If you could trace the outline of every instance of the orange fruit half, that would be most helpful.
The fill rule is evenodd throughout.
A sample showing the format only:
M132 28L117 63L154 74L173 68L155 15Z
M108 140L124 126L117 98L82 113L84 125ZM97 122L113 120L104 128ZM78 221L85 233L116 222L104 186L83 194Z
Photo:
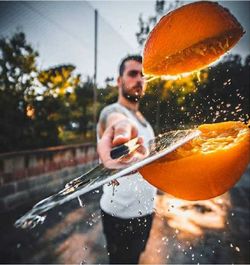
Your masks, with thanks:
M222 194L229 190L240 178L247 166L250 160L250 131L247 125L241 122L234 121L211 124L205 124L198 127L201 132L200 136L196 138L162 158L152 163L145 166L139 170L143 177L150 183L160 189L178 198L189 200L202 200L211 198Z
M215 2L203 1L198 1L181 7L169 13L162 18L150 33L145 45L143 55L143 70L146 75L176 75L201 69L210 64L216 60L235 45L244 33L243 28L234 16L228 10Z

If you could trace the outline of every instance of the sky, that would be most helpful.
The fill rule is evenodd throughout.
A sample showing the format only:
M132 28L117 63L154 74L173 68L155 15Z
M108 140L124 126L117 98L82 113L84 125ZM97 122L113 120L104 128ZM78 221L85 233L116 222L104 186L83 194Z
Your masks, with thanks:
M139 29L138 22L138 18L141 13L145 19L154 14L154 7L155 1L146 1L142 0L136 1L123 0L111 1L103 0L101 1L51 1L31 1L27 2L23 1L0 1L0 36L11 36L15 31L20 30L25 32L28 40L39 53L39 68L44 69L61 64L70 63L76 65L76 72L82 74L83 79L88 76L93 77L94 71L94 9L98 9L98 28L97 81L98 85L102 86L106 85L104 81L107 77L112 77L116 78L118 71L118 65L122 57L132 53L137 53L140 51L135 34ZM219 3L228 9L235 15L246 31L246 33L235 47L230 53L238 53L245 57L249 53L250 43L250 2L246 1L223 1Z

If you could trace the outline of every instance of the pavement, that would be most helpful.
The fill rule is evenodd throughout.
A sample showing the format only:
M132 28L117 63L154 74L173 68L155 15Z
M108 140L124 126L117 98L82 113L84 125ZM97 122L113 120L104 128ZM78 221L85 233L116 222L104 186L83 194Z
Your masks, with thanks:
M146 249L140 259L140 264L250 264L250 166L241 179L229 192L210 200L193 202L176 199L164 193L158 193L156 200L155 217ZM17 218L30 209L31 205L1 215L1 222L0 233L1 237L0 248L0 263L20 263L79 264L108 264L108 254L106 250L105 240L102 230L99 202L102 190L99 189L82 196L83 207L80 207L77 200L73 200L48 212L45 223L32 229L16 229L13 224Z

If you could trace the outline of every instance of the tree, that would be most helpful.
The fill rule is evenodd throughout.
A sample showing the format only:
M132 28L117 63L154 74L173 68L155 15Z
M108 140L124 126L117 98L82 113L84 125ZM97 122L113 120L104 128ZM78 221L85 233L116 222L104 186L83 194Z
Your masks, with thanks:
M55 104L58 108L51 108L51 112L48 115L48 119L54 122L62 130L69 128L73 118L71 109L74 104L76 100L76 96L75 91L78 86L80 82L80 74L76 75L72 72L75 70L75 66L70 64L66 65L59 65L55 67L39 72L38 79L41 84L44 91L40 96L45 100L49 100Z
M63 96L68 93L71 93L79 83L80 81L80 75L79 75L74 76L73 73L74 69L75 71L75 66L74 66L70 64L66 65L59 65L55 67L49 68L50 69L40 71L38 77L39 82L42 84L45 90L43 95L51 95L54 97L58 97Z
M79 133L83 133L86 139L88 136L88 132L93 130L93 102L94 84L92 79L88 77L86 81L82 83L77 87L75 91L76 95L76 104L74 110L74 121L77 125Z
M250 107L249 96L249 76L250 68L249 63L250 57L249 55L243 63L240 55L231 55L226 57L214 67L210 67L201 71L200 76L192 75L174 80L156 80L149 83L146 94L142 102L142 110L145 115L152 123L155 128L156 134L171 129L175 129L188 127L199 124L219 122L233 120L239 120L247 122L249 119L249 111ZM157 112L159 112L160 116L156 116Z
M141 105L142 111L155 129L156 134L166 130L189 127L196 124L229 120L240 120L247 121L249 117L249 68L250 57L249 55L243 64L240 55L231 55L226 57L214 67L209 67L199 72L187 76L183 76L168 78L163 77L147 82L147 91ZM149 33L160 17L183 3L178 1L172 2L166 2L163 0L157 0L155 7L155 15L151 16L147 20L143 20L141 15L139 18L139 30L136 34L139 46L142 48Z
M37 75L36 60L38 54L26 41L24 33L16 33L10 38L1 38L0 41L0 113L1 111L0 120L0 148L2 152L4 151L17 150L21 149L25 146L29 147L31 144L29 139L32 132L32 121L31 117L27 115L29 110L29 104L34 100L36 87L34 81Z
M73 115L72 108L75 106L76 98L75 90L80 82L80 75L74 75L75 66L71 65L61 65L46 70L38 71L36 64L36 60L38 56L38 52L33 49L31 45L27 43L24 33L16 33L10 38L0 38L0 112L1 110L0 123L1 128L0 135L0 144L1 152L38 148L57 145L63 142L60 138L63 131L69 128L73 119Z
M250 107L249 100L249 74L250 70L249 63L249 56L242 63L242 58L238 55L230 55L226 57L214 67L209 68L207 83L198 85L198 93L195 94L194 100L197 106L199 106L200 112L200 117L196 117L197 122L216 122L228 120L240 120L245 121L249 120L249 111Z

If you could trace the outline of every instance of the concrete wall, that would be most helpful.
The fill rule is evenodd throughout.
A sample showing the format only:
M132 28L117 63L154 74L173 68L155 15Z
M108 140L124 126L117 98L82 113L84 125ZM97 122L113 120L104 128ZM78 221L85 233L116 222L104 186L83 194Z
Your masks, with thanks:
M61 146L37 150L0 154L0 212L11 210L22 205L28 204L34 201L37 201L55 192L64 187L65 183L77 176L85 172L97 162L96 146L93 144L84 144L80 145Z

